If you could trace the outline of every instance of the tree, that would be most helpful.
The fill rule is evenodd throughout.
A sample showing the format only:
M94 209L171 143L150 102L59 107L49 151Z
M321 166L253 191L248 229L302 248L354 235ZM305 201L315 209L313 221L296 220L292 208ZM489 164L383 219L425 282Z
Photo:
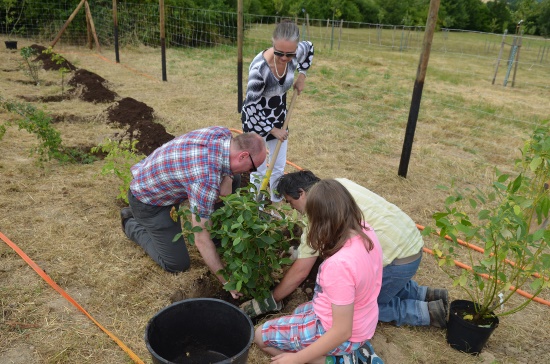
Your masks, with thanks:
M399 25L403 25L403 20L406 16L407 9L409 9L411 4L412 0L377 0L377 3L380 8L383 9L384 18L383 20L385 24Z
M513 34L515 33L515 24L513 23L511 13L506 1L507 0L496 0L494 1L489 1L487 4L489 11L491 19L493 19L498 27L497 31L498 30L503 31L506 29Z
M512 16L514 23L518 23L522 20L523 30L526 34L540 34L540 26L543 24L539 24L539 16L541 12L542 8L542 2L535 0L520 0L515 8L511 8L512 10Z
M466 0L465 9L469 17L468 21L464 29L468 30L489 31L491 19L490 13L487 5L480 0Z
M540 11L537 20L539 27L540 34L546 38L550 36L550 0L543 0L540 4Z

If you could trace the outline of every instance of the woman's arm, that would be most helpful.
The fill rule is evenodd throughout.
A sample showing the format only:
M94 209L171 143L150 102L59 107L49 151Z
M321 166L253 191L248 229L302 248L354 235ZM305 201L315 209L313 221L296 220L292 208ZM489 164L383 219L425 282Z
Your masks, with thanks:
M314 54L314 48L311 42L307 41L301 41L298 46L299 49L297 62L298 62L297 68L299 73L293 87L298 92L298 96L302 92L305 86L305 82L307 71L311 66L312 61Z
M300 74L306 75L306 72L311 66L314 55L314 49L313 44L309 41L303 41L298 44L297 61L298 63L297 68Z
M294 88L298 93L299 96L305 86L305 81L306 77L304 73L299 73L299 74L294 84Z

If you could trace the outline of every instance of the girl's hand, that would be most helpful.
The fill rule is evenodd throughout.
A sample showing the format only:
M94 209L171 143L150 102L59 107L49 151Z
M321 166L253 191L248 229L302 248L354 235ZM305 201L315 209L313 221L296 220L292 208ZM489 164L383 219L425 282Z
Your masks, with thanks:
M281 364L301 364L303 363L299 361L295 361L296 353L291 353L285 352L287 353L282 353L275 356L271 358L272 363Z

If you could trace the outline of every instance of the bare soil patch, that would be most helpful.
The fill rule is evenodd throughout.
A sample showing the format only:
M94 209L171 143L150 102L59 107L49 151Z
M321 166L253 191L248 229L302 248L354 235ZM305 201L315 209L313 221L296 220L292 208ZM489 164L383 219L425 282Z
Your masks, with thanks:
M41 96L30 96L20 95L19 98L25 101L30 102L46 102L44 103L53 102L60 102L71 99L71 95L63 95Z
M57 53L53 51L51 55L43 52L48 49L42 45L34 44L29 47L35 50L37 55L34 61L37 62L42 62L42 68L45 70L52 70L57 71L64 68L70 71L74 71L78 68L67 60L58 63L52 60L52 54L54 55Z
M110 123L114 123L127 129L125 135L129 136L131 141L134 139L139 140L135 147L143 154L148 155L160 146L174 138L174 136L166 132L166 128L162 125L154 122L154 109L142 102L129 97L125 97L107 109L108 119Z
M74 72L73 77L69 80L68 84L76 88L81 85L83 89L79 96L84 101L95 103L110 103L114 101L117 96L116 92L110 90L105 84L106 80L100 76L94 73L84 69L79 69Z

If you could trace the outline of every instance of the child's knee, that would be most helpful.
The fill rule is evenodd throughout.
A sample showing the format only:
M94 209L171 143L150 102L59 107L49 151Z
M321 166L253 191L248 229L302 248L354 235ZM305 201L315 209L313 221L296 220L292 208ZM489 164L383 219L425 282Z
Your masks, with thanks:
M260 325L257 329L256 327L254 338L254 342L258 347L262 349L265 347L266 347L263 341L262 336L262 328Z

